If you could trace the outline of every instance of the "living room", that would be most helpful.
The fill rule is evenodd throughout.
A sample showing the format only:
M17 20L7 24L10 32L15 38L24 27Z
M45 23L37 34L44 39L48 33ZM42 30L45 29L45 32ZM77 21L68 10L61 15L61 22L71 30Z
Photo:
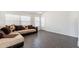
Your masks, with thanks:
M79 59L79 27L79 0L0 0L0 59Z
M0 35L1 36L0 38L1 42L0 40L0 47L3 48L9 47L14 48L20 47L25 48L77 48L78 46L78 26L77 28L78 24L77 24L79 17L78 18L79 12L75 11L0 11ZM2 33L3 31L3 34L1 34Z

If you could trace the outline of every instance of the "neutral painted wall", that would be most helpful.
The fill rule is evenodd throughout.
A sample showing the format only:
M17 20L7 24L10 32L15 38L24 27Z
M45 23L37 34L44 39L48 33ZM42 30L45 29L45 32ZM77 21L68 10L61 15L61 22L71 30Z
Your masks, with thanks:
M79 17L77 21L78 25L78 48L79 46ZM79 15L78 14L78 16L79 16Z
M78 16L79 12L75 12L71 11L73 12L67 11L53 11L49 12L45 12L42 16L43 17L45 17L45 26L41 29L46 30L52 32L58 33L71 36L76 37L77 37L78 33L77 32L77 28L76 21L79 17Z

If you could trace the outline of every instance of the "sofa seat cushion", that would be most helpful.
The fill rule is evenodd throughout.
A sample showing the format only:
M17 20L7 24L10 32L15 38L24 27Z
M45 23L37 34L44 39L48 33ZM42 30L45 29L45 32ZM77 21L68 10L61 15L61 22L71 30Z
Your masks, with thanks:
M29 29L27 30L23 30L15 31L21 34L25 34L33 32L37 32L36 31L35 29Z
M0 48L4 48L12 46L22 42L24 42L24 37L19 34L14 32L15 33L11 33L10 35L14 34L18 34L14 37L8 38L10 37L6 38L1 38L0 41Z

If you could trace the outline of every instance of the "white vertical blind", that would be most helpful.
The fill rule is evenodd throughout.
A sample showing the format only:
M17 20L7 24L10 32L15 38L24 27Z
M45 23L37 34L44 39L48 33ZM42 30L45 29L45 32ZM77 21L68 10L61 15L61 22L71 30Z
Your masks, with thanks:
M0 19L0 26L3 26L5 21L6 20Z
M5 25L11 25L12 24L19 25L19 16L17 15L10 14L6 14L5 17Z
M29 16L21 16L21 25L31 25L31 17Z
M40 19L38 15L36 18L35 16L35 26L40 26Z
M13 25L11 24L20 25L28 25L35 24L36 27L37 25L40 29L41 22L40 24L41 21L39 16L35 16L33 20L31 17L32 16L24 16L11 14L5 14L5 25Z
M5 15L2 13L0 13L0 26L4 26L5 24Z
M41 26L42 28L45 27L45 17L41 17Z

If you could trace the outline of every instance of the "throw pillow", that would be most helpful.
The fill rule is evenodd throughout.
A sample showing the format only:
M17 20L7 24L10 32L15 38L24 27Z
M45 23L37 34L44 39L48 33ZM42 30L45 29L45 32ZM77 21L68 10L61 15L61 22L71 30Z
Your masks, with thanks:
M33 29L33 26L32 25L28 25L28 29Z
M12 32L15 31L15 25L10 25L10 29Z
M0 29L6 34L8 34L12 31L8 28L4 27Z
M15 26L15 30L17 31L20 30L24 30L25 28L23 26L19 25L20 26Z
M0 35L0 39L3 38L3 34L1 32Z
M2 32L0 28L0 38L3 38L4 36L3 30Z

